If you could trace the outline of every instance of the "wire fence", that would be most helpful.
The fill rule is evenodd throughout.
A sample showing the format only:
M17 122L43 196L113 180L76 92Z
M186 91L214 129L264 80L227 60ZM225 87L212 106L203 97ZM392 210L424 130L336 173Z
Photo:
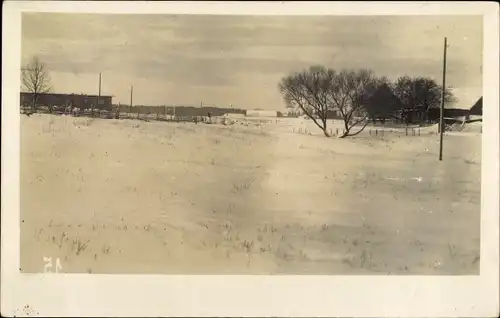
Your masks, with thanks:
M261 126L266 125L277 125L286 131L297 134L308 135L319 134L323 134L320 129L311 125L293 125L289 122L298 119L292 118L269 118L247 117L215 116L185 116L170 114L160 109L155 113L151 112L147 113L135 112L121 112L119 107L112 111L95 109L94 110L86 109L77 111L58 108L49 109L45 107L39 107L35 112L62 116L83 117L107 119L122 119L147 121L173 122L178 123L196 123L231 125L242 125L246 126L253 125ZM431 134L438 133L437 129L428 129L431 127L412 127L391 123L384 124L373 124L363 129L362 135L376 137L382 137L395 134L403 136L420 136L426 134ZM326 129L326 133L330 136L342 136L346 132L345 128L334 127ZM21 108L21 113L30 113L31 111L29 107ZM361 127L354 127L350 133L354 133Z

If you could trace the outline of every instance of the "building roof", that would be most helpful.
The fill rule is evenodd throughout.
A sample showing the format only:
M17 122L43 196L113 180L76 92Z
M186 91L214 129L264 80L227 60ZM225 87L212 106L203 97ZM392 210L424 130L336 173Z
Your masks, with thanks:
M483 98L482 95L470 109L470 112L469 110L470 115L482 115L483 103Z

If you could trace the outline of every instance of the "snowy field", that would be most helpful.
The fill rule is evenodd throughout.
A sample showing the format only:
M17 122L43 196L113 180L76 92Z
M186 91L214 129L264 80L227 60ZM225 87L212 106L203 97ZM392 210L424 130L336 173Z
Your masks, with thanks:
M481 135L475 130L445 135L444 161L438 162L439 137L433 127L423 129L421 136L407 136L398 132L370 137L368 131L352 138L326 138L308 121L297 119L282 119L278 122L256 125L215 125L78 118L35 114L21 119L21 272L42 272L49 257L54 271L57 263L60 272L183 274L479 274ZM308 125L308 134L293 133L300 125Z

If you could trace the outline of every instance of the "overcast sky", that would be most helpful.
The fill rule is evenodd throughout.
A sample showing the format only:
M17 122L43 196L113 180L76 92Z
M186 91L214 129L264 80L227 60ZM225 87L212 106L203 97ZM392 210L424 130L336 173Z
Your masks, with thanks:
M24 13L22 20L22 63L37 54L50 70L54 92L98 94L98 73L102 72L102 95L114 95L114 102L129 103L130 85L134 85L134 104L155 105L197 105L204 104L245 108L282 109L284 105L277 87L280 78L293 71L300 70L314 64L320 64L337 69L365 67L373 69L377 74L395 78L402 75L429 76L441 83L442 73L443 39L446 35L449 41L447 83L452 86L459 101L456 107L470 107L482 93L482 48L483 40L481 16L400 16L374 17L318 16L314 17L256 16L135 15Z

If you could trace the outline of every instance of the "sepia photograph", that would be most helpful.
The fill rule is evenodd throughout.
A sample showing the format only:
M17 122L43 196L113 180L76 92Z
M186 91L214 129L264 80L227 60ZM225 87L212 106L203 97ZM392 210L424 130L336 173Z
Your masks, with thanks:
M21 142L20 203L21 227L21 272L60 270L65 272L167 274L479 274L482 107L482 16L347 16L298 16L288 17L189 15L128 15L45 13L22 14ZM440 123L446 138L440 149ZM444 118L439 117L444 95Z
M382 14L275 14L207 12L66 12L59 10L19 11L18 59L17 74L10 83L16 105L8 105L18 118L18 220L18 274L85 274L88 279L105 275L241 275L266 277L381 276L477 277L483 274L484 213L485 138L496 138L495 167L485 174L498 172L498 117L498 99L483 98L488 86L498 93L498 84L484 82L485 60L485 15L480 13ZM37 314L27 307L16 315ZM2 178L2 193L10 183Z

